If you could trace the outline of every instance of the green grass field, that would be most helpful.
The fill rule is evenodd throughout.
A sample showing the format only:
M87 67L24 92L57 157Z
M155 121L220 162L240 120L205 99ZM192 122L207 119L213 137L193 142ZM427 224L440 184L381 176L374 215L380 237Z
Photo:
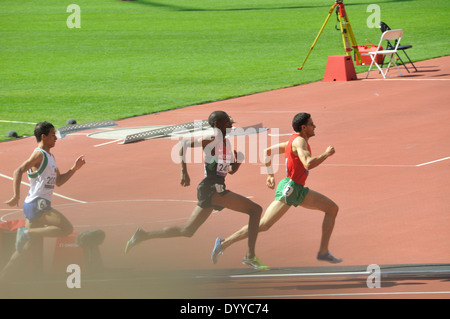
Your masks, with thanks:
M21 0L2 0L0 14L0 121L17 121L34 123L45 120L50 121L57 127L64 126L68 118L75 118L79 123L101 120L114 120L295 85L322 79L328 55L344 54L340 32L335 30L336 18L333 14L303 70L298 70L326 17L334 0L305 1L301 0L148 0L126 1L112 0L49 0L43 1ZM369 4L377 3L381 10L381 19L394 28L404 28L403 43L414 44L409 54L414 61L422 60L450 54L448 21L450 17L450 2L446 0L379 0L349 0L344 2L358 44L377 43L381 34L379 29L368 28L366 19L372 14L366 11ZM32 135L34 125L0 122L0 140L6 140L6 133L13 129L21 136ZM72 2L81 8L81 28L68 28L66 22L71 12L65 12ZM356 66L357 72L367 71L367 66Z

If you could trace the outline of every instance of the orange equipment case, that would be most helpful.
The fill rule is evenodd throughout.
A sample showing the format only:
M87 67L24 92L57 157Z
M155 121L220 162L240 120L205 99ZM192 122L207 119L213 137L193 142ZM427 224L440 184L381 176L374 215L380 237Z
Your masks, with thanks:
M356 53L354 59L357 65L370 65L372 61L369 55L368 56L368 52L376 51L378 46L372 44L369 44L365 45L358 45L358 49L361 56L361 63L357 60L356 55ZM376 58L376 62L379 64L383 64L384 56L379 54ZM381 51L384 48L380 47Z

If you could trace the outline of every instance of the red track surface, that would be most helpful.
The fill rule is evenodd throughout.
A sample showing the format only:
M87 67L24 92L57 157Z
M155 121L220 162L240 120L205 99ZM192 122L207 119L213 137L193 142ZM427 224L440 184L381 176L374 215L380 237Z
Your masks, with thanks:
M382 80L339 82L319 82L119 121L119 128L155 125L167 125L206 119L212 111L220 109L230 114L240 127L262 122L273 133L290 134L292 117L299 112L310 112L316 125L316 136L310 139L313 155L321 154L330 143L336 148L336 154L310 173L307 186L332 198L340 208L330 247L334 255L344 259L342 265L450 263L450 239L450 131L448 123L450 116L450 56L416 63L418 71L409 74L402 70L405 76ZM97 146L105 141L86 137L92 130L69 135L59 140L53 151L62 172L68 169L78 155L85 154L87 164L70 181L55 192L87 203L80 203L54 196L53 205L71 220L77 232L98 227L106 232L106 238L101 248L104 264L110 268L127 268L137 270L170 270L242 268L241 261L247 245L244 241L228 249L215 266L210 261L210 254L215 238L228 236L247 222L244 215L226 210L213 214L191 239L184 238L148 241L134 248L128 256L124 254L125 243L138 226L150 230L185 222L196 204L196 186L203 176L203 164L188 164L192 185L187 188L180 187L180 166L172 161L171 153L176 141L169 139L155 139L124 145L113 143ZM292 208L272 229L258 236L257 254L264 263L273 267L315 267L326 266L315 259L319 244L323 213L297 208ZM244 163L237 174L227 177L227 188L249 197L265 208L273 199L274 192L265 186L265 175L260 173L261 163ZM36 144L33 137L0 144L0 173L10 177L18 165L29 156ZM361 284L348 283L335 288L332 283L321 286L311 285L311 289L285 282L277 282L279 295L302 295L328 293L374 292ZM450 281L434 281L423 284L389 285L376 292L417 291L450 291ZM22 211L2 205L0 213L7 219L22 219ZM5 202L12 194L12 182L0 176L0 190ZM273 288L267 288L233 294L251 296L274 295ZM46 261L51 262L55 240L46 239ZM278 181L284 177L283 164L276 176ZM450 294L419 296L448 298ZM22 186L22 199L29 187ZM277 139L266 137L268 144ZM369 78L377 77L376 71Z

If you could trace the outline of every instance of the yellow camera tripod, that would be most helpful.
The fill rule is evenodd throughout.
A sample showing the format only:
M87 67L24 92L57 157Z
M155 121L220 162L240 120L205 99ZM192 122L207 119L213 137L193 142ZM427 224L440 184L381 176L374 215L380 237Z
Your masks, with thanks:
M313 49L324 29L334 10L336 9L336 13L338 13L339 20L341 33L346 54L351 56L352 47L355 51L356 57L361 64L361 58L360 54L358 50L357 43L353 31L346 13L344 4L342 0L335 0L335 2L330 9L327 17L318 34L301 66L297 69L302 70L305 63Z

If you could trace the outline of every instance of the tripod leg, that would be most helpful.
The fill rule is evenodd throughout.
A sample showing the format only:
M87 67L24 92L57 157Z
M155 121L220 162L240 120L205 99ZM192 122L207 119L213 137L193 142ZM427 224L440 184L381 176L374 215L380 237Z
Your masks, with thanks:
M305 59L302 64L298 69L301 71L305 63L313 49L323 31L327 23L330 18L333 11L336 6L336 4L334 4L330 9L327 17L319 32L314 41Z
M353 47L355 51L356 57L359 63L361 64L361 56L359 51L358 48L357 42L352 29L350 22L347 17L348 29L348 33Z
M340 23L341 32L344 48L345 51L347 55L350 55L350 51L351 51L350 45L348 37L347 22L345 17L340 17L339 21Z
M361 64L361 57L357 45L356 39L353 32L350 22L346 13L345 7L343 2L338 3L339 19L344 46L347 55L351 55L352 47L354 48L355 52L356 58L359 64ZM349 37L351 43L349 43Z

